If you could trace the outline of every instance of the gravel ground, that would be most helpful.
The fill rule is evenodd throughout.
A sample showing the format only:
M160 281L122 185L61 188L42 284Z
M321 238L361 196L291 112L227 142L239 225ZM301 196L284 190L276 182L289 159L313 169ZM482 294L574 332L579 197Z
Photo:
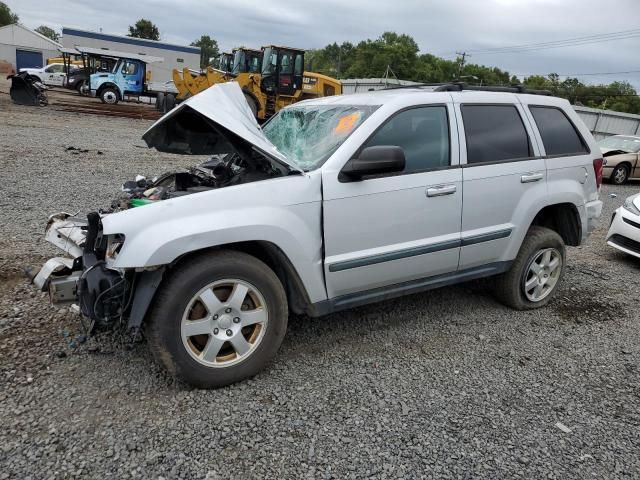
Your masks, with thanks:
M290 318L289 331L275 363L252 380L215 391L197 391L173 382L152 360L146 343L128 344L113 336L81 342L77 318L65 308L55 309L20 276L22 266L36 267L55 251L41 239L47 215L58 210L76 211L108 205L121 183L139 173L150 175L194 161L145 149L140 138L150 121L106 118L10 105L6 95L0 95L0 226L0 421L0 479L11 478L423 478L638 478L640 474L640 339L637 300L640 289L640 263L608 248L604 242L607 220L626 196L638 190L638 185L602 188L605 205L602 225L583 247L569 250L569 265L561 292L549 307L531 312L513 312L492 300L485 281L451 287L316 319ZM72 145L89 151L65 150Z

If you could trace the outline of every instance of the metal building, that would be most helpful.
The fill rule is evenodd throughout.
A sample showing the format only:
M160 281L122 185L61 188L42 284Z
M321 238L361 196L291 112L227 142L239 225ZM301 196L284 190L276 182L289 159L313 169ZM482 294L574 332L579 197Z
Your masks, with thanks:
M47 58L59 56L59 52L60 44L20 24L11 24L0 28L0 73L10 73L13 69L16 73L21 68L39 68L45 66Z
M179 45L158 41L94 32L63 27L62 44L67 48L86 47L102 49L106 52L110 50L158 57L162 57L164 61L148 65L148 69L151 73L150 82L166 82L172 80L172 72L174 68L181 70L185 67L195 70L200 70L200 48L196 47Z
M640 135L640 115L631 114L607 110L603 110L585 107L574 106L574 109L578 114L597 140L604 138L611 135L623 134L628 135Z

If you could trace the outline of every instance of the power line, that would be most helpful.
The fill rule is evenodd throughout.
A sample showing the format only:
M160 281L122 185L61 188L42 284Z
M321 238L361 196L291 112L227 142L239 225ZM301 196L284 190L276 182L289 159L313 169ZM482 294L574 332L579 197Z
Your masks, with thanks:
M540 42L501 47L481 49L471 49L466 51L475 54L485 55L488 54L511 53L516 53L544 49L557 48L581 45L633 38L640 36L640 28L630 30L578 37L568 39L544 42Z

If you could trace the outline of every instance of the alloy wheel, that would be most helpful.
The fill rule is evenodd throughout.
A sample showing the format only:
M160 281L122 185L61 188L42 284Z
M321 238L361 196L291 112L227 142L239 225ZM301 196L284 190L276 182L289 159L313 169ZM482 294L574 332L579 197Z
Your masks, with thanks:
M540 302L545 298L553 291L557 284L562 270L562 256L558 250L554 248L547 248L539 251L534 255L526 270L523 280L523 289L528 300L532 302Z
M181 324L181 333L183 345L194 360L208 367L227 367L243 361L255 351L264 337L268 320L268 309L263 296L256 287L247 282L237 279L224 279L209 284L193 296L186 307Z

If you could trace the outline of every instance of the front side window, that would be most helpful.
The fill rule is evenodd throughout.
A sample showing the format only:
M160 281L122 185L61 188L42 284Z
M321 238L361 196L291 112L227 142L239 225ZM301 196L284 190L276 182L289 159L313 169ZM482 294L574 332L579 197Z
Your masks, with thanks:
M410 173L450 166L450 141L447 111L445 106L430 106L409 109L398 113L389 120L365 143L364 147L377 146L398 146L403 149L405 156L405 169L403 173Z
M263 132L272 144L292 162L305 171L316 169L322 165L337 149L378 107L366 105L351 106L347 105L295 105L281 110L263 126Z
M245 64L245 52L241 50L235 51L232 72L232 73L237 75L244 72Z
M285 74L289 74L293 73L293 69L294 63L293 58L293 54L288 52L282 52L281 57L280 73Z
M521 117L514 105L463 105L461 108L466 139L467 153L467 164L505 161L530 158L532 154L531 144Z
M546 155L580 155L588 152L587 148L571 122L562 110L554 107L535 107L531 106L530 110L533 116L541 136L545 149Z
M264 56L262 72L263 75L268 75L276 72L277 68L277 51L269 47L264 50Z
M133 75L136 73L137 69L137 64L135 63L129 62L125 62L123 67L122 72L125 75Z

